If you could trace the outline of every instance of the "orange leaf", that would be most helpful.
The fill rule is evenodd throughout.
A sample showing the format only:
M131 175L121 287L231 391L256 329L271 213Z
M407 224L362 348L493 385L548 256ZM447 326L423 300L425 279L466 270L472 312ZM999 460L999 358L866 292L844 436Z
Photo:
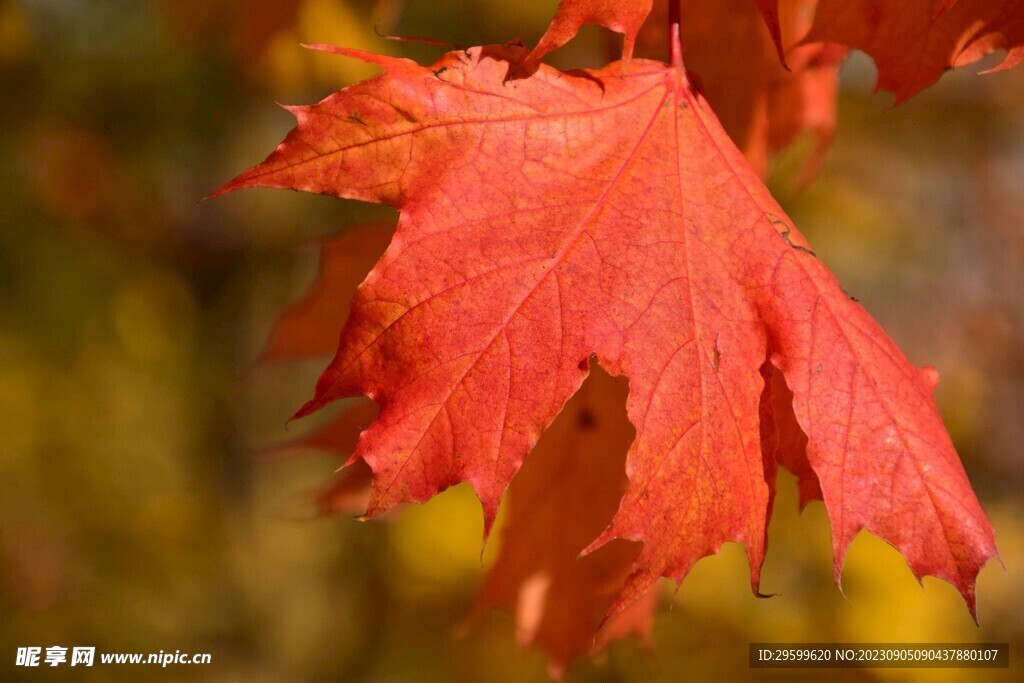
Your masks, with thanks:
M351 296L367 270L383 252L391 238L391 228L382 224L368 224L350 228L338 236L324 243L320 257L319 271L315 282L303 298L289 307L275 322L261 357L262 361L304 358L331 354L337 347L338 336L348 315Z
M822 492L816 475L807 458L807 437L801 428L793 411L793 393L786 384L783 375L768 362L760 370L765 379L765 388L761 398L761 426L762 452L765 458L766 470L772 471L776 462L797 476L798 488L801 510L810 502L822 499Z
M508 82L509 65L522 63L525 49L492 46L448 53L429 69L405 60L337 48L329 50L381 64L386 73L332 95L317 105L292 108L299 125L267 160L220 190L259 186L289 188L390 204L402 213L392 244L358 290L335 357L300 416L344 396L367 395L381 406L377 420L362 435L353 458L363 458L373 471L370 517L402 501L423 501L450 485L469 480L480 498L489 531L502 495L529 450L587 376L592 355L614 375L629 376L628 417L638 432L627 457L628 488L610 525L587 550L593 551L616 538L644 542L612 613L645 594L662 575L680 582L696 561L731 540L746 544L755 592L758 588L774 469L762 458L760 412L765 360L783 373L831 521L836 575L852 538L864 527L898 547L916 574L942 577L959 588L973 611L976 575L995 550L993 535L929 395L932 386L818 260L728 137L682 68L644 60L569 75L542 65L528 77Z
M973 62L998 49L1008 49L1007 57L998 68L1008 68L1024 60L1024 0L903 0L899 2L888 0L821 0L807 42L820 41L840 43L866 52L874 59L879 71L877 88L894 92L898 104L936 81L945 70Z
M634 435L624 409L628 386L597 368L546 431L509 488L508 515L504 528L502 548L481 589L476 611L493 604L515 613L520 643L536 645L549 655L550 669L558 678L573 659L630 634L649 635L656 603L656 591L602 626L606 612L621 587L640 549L635 545L619 540L584 558L577 557L590 541L605 528L615 512L627 482L623 469L625 456Z
M524 61L531 62L539 60L544 56L570 41L584 24L602 26L616 32L624 34L623 53L623 63L631 60L636 37L651 10L653 0L562 0L549 27L537 45Z

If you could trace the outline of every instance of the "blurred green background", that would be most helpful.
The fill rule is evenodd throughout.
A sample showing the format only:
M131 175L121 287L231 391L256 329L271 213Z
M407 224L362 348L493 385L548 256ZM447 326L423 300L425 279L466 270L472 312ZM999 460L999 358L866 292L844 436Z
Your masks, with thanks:
M255 190L200 204L200 198L263 157L293 124L273 102L307 103L371 73L364 65L300 49L299 42L329 42L431 60L440 48L381 40L373 31L434 37L462 45L538 38L553 14L556 0L295 0L0 0L0 453L0 656L4 679L267 681L536 681L546 677L543 655L517 649L510 615L494 613L468 635L455 636L499 540L496 534L480 561L480 507L464 485L374 524L316 515L312 499L339 463L323 454L267 459L259 451L324 422L328 414L285 428L285 420L309 394L323 361L254 366L271 322L309 284L316 266L316 239L368 218L394 218L388 210L307 195ZM743 549L732 545L700 564L674 597L669 589L657 618L653 653L627 641L568 672L574 682L704 679L818 680L821 672L748 670L745 649L750 641L1010 641L1014 659L1024 641L1024 469L1024 115L1024 69L982 77L960 70L899 108L872 92L871 61L856 55L844 68L839 136L820 178L800 194L787 191L785 157L773 181L782 201L817 251L917 364L933 364L944 377L936 395L973 484L996 529L1005 571L995 562L980 575L978 628L951 586L926 578L922 592L896 551L864 534L854 543L844 576L845 600L833 584L827 522L820 504L797 516L794 482L784 474L762 585L774 599L752 598ZM15 649L26 645L93 645L103 652L212 652L210 666L15 669ZM875 670L833 672L838 680L1008 680L1015 671ZM603 63L606 35L588 28L553 61L576 67Z

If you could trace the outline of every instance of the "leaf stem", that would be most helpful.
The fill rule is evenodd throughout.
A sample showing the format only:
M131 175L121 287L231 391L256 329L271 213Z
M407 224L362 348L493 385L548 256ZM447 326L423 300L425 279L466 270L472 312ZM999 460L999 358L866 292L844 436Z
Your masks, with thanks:
M668 4L669 46L670 59L672 66L682 69L682 54L680 34L681 0L667 0Z

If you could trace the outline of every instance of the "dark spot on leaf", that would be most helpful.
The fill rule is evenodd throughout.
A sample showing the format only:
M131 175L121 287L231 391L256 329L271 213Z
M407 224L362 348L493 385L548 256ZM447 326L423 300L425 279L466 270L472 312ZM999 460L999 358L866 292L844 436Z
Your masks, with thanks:
M589 431L596 429L597 421L595 413L590 409L585 407L579 411L577 418L578 425L581 429Z

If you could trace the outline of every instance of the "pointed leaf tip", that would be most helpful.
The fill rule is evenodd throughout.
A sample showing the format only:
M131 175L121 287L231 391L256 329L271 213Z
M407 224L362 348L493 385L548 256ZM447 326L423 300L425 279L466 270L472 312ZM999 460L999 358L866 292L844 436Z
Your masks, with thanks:
M313 51L324 52L354 59L362 62L380 65L386 69L397 66L417 65L414 61L403 58L389 56L353 48L348 48L330 44L301 44L303 48Z
M779 0L756 0L756 4L761 12L770 35L782 67L788 71L790 70L786 58L786 52L783 44L782 31L779 10Z

